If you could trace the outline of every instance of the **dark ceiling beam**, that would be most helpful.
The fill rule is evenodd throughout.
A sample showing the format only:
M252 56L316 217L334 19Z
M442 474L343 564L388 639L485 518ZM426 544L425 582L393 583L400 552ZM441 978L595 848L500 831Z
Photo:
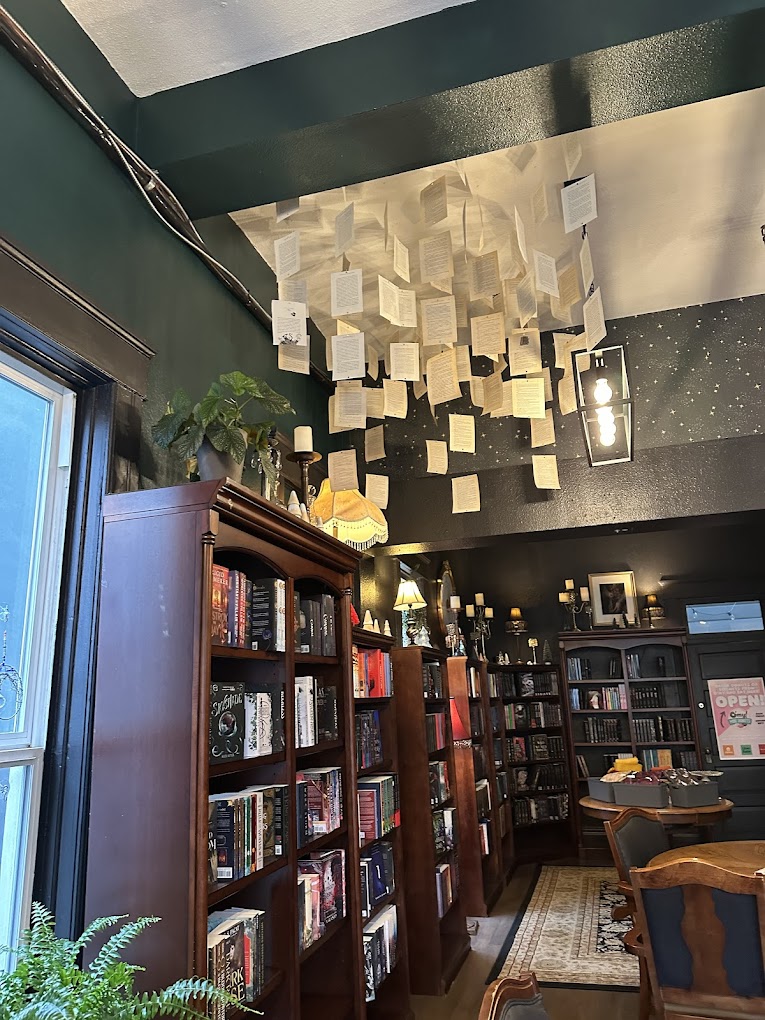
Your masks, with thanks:
M382 176L577 129L760 86L765 82L761 50L765 35L765 4L736 0L645 0L639 4L614 4L612 0L539 0L527 5L508 4L505 0L480 0L427 17L147 97L138 103L138 149L176 192L194 219Z

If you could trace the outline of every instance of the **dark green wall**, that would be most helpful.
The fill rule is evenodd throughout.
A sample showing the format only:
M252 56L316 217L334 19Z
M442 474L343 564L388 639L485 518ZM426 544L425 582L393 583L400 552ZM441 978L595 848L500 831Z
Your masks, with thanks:
M37 84L7 51L0 49L0 90L3 131L3 155L0 164L0 233L156 350L143 426L159 415L168 396L178 384L199 395L218 374L235 368L264 378L292 401L298 413L282 423L289 429L295 423L313 424L317 448L327 450L326 395L314 379L278 372L271 337L195 256L157 221L140 196L72 118ZM266 306L275 292L272 273L229 219L201 222L200 228L218 257L240 275L244 282ZM145 441L141 452L141 472L145 482L163 484L180 479L176 466Z

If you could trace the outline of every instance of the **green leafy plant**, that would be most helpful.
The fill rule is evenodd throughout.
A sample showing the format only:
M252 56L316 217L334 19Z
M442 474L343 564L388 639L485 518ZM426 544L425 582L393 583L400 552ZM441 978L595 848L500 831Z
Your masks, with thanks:
M236 371L221 375L199 402L194 405L184 389L177 389L168 405L166 413L152 428L152 437L159 446L171 449L182 460L188 462L194 459L205 438L218 452L230 454L238 463L244 461L248 445L253 445L258 452L263 469L269 478L274 479L274 469L269 455L268 436L274 426L273 417L294 412L288 400L263 381ZM257 406L266 417L251 417Z
M133 992L133 976L144 968L124 962L120 957L126 946L159 918L145 917L125 924L110 936L88 968L81 968L78 962L83 949L99 933L122 922L126 915L100 918L90 924L77 942L55 937L53 915L42 904L34 903L32 911L32 927L22 934L18 948L13 950L4 946L2 951L16 956L15 968L10 973L0 973L0 1020L126 1020L133 1017L148 1020L160 1016L169 1016L184 1020L207 1020L206 1003L236 1004L241 1010L247 1008L205 979L195 978L179 981L159 992Z

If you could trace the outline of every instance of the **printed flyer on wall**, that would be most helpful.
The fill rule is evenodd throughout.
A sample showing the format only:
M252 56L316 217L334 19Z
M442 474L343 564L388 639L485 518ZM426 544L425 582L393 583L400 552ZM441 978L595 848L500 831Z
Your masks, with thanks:
M762 677L731 679L711 679L708 682L720 760L765 759L765 684Z

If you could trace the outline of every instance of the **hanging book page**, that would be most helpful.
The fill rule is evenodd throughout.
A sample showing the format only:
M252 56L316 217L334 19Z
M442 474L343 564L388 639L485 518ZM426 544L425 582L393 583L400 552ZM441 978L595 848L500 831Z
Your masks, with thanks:
M452 478L452 514L481 511L479 479L477 473L465 476Z
M334 492L358 489L356 450L345 450L328 453L328 465L330 488Z
M448 470L448 452L446 442L435 440L426 440L427 456L427 473L446 474Z

